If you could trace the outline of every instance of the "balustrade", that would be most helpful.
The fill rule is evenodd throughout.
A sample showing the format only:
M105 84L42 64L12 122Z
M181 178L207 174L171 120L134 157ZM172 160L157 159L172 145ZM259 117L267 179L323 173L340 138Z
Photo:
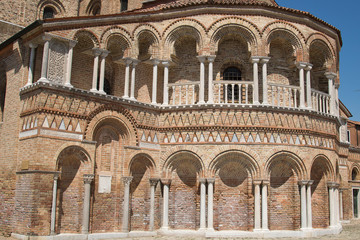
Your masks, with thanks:
M223 103L228 104L226 103L235 104L251 104L254 102L253 97L254 84L250 81L217 81L213 83L213 84L215 96L215 100L214 98L215 103Z
M200 85L200 81L196 81L198 82L194 82L174 83L168 84L168 90L170 94L171 98L169 102L170 105L193 105L197 99L197 96L199 91Z
M330 95L313 89L311 90L312 102L312 106L313 110L324 113L330 114Z
M299 107L298 103L298 99L300 90L300 87L296 86L286 85L281 84L269 83L268 86L269 92L270 90L271 105L275 106L279 106L293 108L297 108Z

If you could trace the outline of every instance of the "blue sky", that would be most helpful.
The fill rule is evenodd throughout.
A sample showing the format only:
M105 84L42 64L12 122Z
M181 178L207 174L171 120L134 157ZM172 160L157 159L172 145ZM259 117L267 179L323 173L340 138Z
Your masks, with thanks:
M353 115L352 120L360 121L360 10L360 0L345 0L341 1L337 0L275 0L281 6L300 10L308 12L334 26L340 30L342 35L343 45L340 54L340 86L339 97L340 99L350 111Z

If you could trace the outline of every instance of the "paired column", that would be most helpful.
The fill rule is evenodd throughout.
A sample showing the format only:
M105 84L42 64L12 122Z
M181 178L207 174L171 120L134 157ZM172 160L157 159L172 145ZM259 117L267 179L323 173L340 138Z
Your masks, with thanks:
M99 61L99 57L102 52L101 49L97 48L93 48L94 59L93 72L92 87L90 91L93 92L98 92L97 85L98 77Z
M264 180L263 182L262 180L262 230L266 230L265 231L269 230L268 227L268 209L267 211L268 206L267 201L268 189L269 181Z
M339 86L340 86L339 83L335 83L334 85L335 89L334 92L335 90L335 98L334 103L335 101L335 105L334 109L335 109L334 115L339 117L339 93L338 94Z
M198 104L203 104L205 103L204 99L205 85L205 65L204 65L206 60L206 56L197 56L197 57L200 62L200 79L199 96L199 100Z
M31 43L29 44L30 50L30 58L29 63L28 76L28 80L26 86L32 85L33 81L34 66L35 54L36 49L38 45L33 43Z
M100 75L99 87L99 91L97 91L101 94L106 94L104 90L104 86L105 70L105 61L107 60L105 60L109 53L109 51L105 50L103 50L100 56L101 58Z
M206 228L206 204L205 206L206 200L206 179L199 179L200 185L200 230L205 230Z
M307 228L307 200L306 202L307 196L306 189L307 185L307 181L299 181L300 189L301 207L301 229L303 230Z
M157 104L157 99L156 101L157 93L157 82L158 70L158 66L160 62L160 61L156 59L152 59L151 61L153 65L153 75L152 92L152 104Z
M50 45L50 41L52 38L52 37L48 35L45 35L41 38L45 41L43 51L42 65L41 74L41 78L37 81L42 82L49 82L48 78L47 80L48 69L49 51Z
M267 63L269 62L270 58L271 57L261 57L261 59L260 63L262 63L262 71L263 89L263 105L268 105L268 92L267 75Z
M130 64L132 63L132 59L130 58L126 58L124 59L125 63L125 76L124 93L123 98L129 98L129 90L130 74Z
M70 41L69 44L68 56L67 63L67 70L66 74L65 83L64 85L68 87L74 87L71 84L71 77L72 65L73 53L73 49L77 42L75 41Z
M298 64L297 62L297 68L299 69L299 73L300 91L300 108L305 108L305 92L304 75L304 70L307 66L307 64L303 62L299 62Z
M336 183L332 182L329 182L328 185L329 193L329 197L330 219L330 227L334 227L338 224L336 224L335 207L335 189Z
M214 103L214 99L213 89L214 91L213 82L213 63L215 59L216 56L215 55L211 55L207 57L209 66L208 67L208 102L206 103L212 104Z
M50 232L51 235L55 235L55 230L56 216L57 198L57 186L59 175L58 171L57 173L54 174L53 181L53 189L52 204L51 215Z
M307 227L308 229L312 229L312 204L311 187L312 183L315 181L311 180L307 182L307 197L306 201L307 207Z
M339 184L337 184L334 189L335 206L335 221L336 225L340 225L340 214L339 197Z
M339 189L339 205L340 217L340 221L343 220L343 190L345 189Z
M306 76L306 96L307 108L311 109L312 107L311 90L311 70L313 65L309 63L308 63L306 67L305 66Z
M169 189L171 181L171 179L162 179L161 181L163 185L163 212L162 223L162 227L160 227L164 230L168 230L169 226L168 222L169 222L168 218L169 212Z
M83 210L82 229L82 233L84 234L88 234L89 230L89 226L90 210L90 205L91 187L91 182L92 182L94 178L94 174L84 174L83 178L85 191L84 195Z
M155 192L156 186L159 180L158 178L152 178L148 181L150 181L150 220L149 227L150 231L154 231L154 224L155 206Z
M163 105L166 106L168 105L169 98L168 95L168 85L169 71L170 61L163 61L162 64L164 67L164 74L163 97Z
M328 93L330 96L330 114L335 115L335 105L336 105L335 101L336 96L335 87L334 81L337 75L334 73L330 72L326 72L325 75L328 80Z
M261 212L260 203L260 186L262 181L260 180L254 180L253 182L255 190L255 195L254 218L254 231L261 230Z
M254 84L253 95L253 100L254 104L260 104L259 101L259 86L258 69L258 64L260 61L260 57L254 57L256 56L252 57L251 56L251 61L253 64L253 80Z
M136 100L135 97L135 79L136 67L139 62L138 60L134 59L132 61L131 81L131 84L130 99L135 100Z
M209 178L207 179L208 187L208 222L207 229L212 231L214 230L213 225L213 196L214 188L215 178Z
M124 184L124 199L123 212L122 227L122 231L124 232L128 232L129 230L129 219L130 195L130 184L133 178L132 176L127 176L129 177L122 177L122 180Z

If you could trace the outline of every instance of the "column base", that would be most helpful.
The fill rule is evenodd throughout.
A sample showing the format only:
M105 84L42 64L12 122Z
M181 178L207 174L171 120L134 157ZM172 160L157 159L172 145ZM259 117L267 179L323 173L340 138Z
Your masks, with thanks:
M209 232L215 232L215 229L213 228L206 228L206 231Z
M23 87L27 87L32 85L32 83L28 83Z
M254 101L254 105L260 105L260 102L258 101Z
M98 90L93 88L89 90L91 91L90 92L98 93Z
M205 101L200 101L196 104L205 104Z
M39 79L38 82L50 83L48 82L50 82L47 78L43 78L43 77Z
M208 101L207 104L214 104L214 101Z
M72 86L70 83L65 83L64 86L71 88L73 88L73 84Z
M135 101L137 101L135 97L131 97L128 99Z
M253 229L253 232L260 232L264 230L260 228L259 228L257 229Z
M102 89L101 91L98 91L99 94L106 95L106 91L105 93Z
M169 227L164 227L164 226L159 229L162 231L168 231L169 229Z

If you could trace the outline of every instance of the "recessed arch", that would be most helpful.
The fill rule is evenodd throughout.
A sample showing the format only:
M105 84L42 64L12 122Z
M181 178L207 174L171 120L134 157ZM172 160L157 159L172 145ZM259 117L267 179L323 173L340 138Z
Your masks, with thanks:
M94 47L99 47L99 40L95 34L91 31L86 29L82 29L82 30L75 31L72 38L73 39L79 42L74 46L79 48L79 45L81 45L81 42L84 41L85 46L80 47L80 48L88 50L93 48Z
M270 156L265 165L264 172L264 174L265 178L269 179L270 175L270 170L271 164L280 159L282 159L286 162L288 166L292 167L296 172L296 173L301 181L302 180L307 176L306 172L306 168L303 162L300 157L293 153L288 151L279 151Z
M104 31L100 38L101 44L103 48L105 48L110 51L110 55L114 58L117 58L130 57L134 55L132 52L133 51L132 40L130 33L122 27L115 26L109 28Z
M101 0L91 0L87 7L86 8L86 13L91 16L93 16L100 15L101 13Z
M350 176L350 180L355 181L360 181L360 168L359 164L355 163L353 163L351 168L350 168L351 170L349 176Z
M37 16L38 19L44 19L44 10L46 9L50 10L49 9L53 10L53 17L57 17L62 16L65 12L65 8L61 1L57 0L42 0L38 2L37 7L38 11Z

